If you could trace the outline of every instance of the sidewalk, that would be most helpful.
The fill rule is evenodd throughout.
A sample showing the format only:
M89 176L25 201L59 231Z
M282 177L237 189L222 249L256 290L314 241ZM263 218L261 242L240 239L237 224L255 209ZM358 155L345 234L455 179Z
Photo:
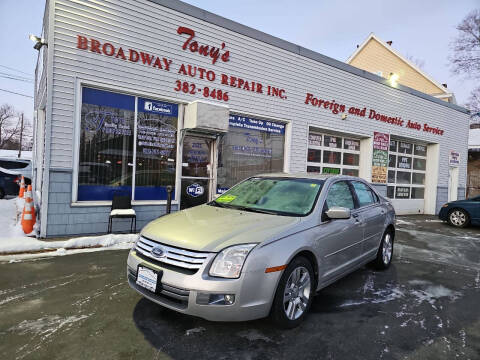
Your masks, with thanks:
M15 260L42 256L60 256L78 252L97 251L104 249L126 249L130 248L136 240L138 236L137 234L110 234L95 236L79 237L61 240L42 240L36 239L36 227L31 234L25 235L23 232L20 221L24 204L24 200L17 197L12 199L4 199L0 200L0 260Z

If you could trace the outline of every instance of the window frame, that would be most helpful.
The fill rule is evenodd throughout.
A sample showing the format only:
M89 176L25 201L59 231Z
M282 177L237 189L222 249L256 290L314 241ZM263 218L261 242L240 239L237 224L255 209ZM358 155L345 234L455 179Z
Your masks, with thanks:
M144 98L178 105L176 144L175 191L175 196L172 200L172 205L179 205L180 201L181 177L181 156L182 156L180 143L183 124L184 102L180 102L176 99L169 98L142 92L137 92L120 87L77 79L75 97L74 132L72 181L71 206L75 207L94 206L111 206L112 200L84 201L78 201L78 181L79 165L81 126L82 96L82 90L84 87L131 96L135 98L134 127L134 146L133 151L136 156L137 138L138 98ZM132 200L132 205L166 205L168 200L134 200L135 190L135 184L136 160L134 155L133 161L132 174L132 190L131 194Z
M387 170L387 198L394 200L404 201L405 200L425 200L425 184L413 184L413 173L419 173L424 175L424 183L426 180L426 169L428 160L427 155L426 151L424 156L415 154L415 148L417 145L424 146L428 152L428 144L417 142L413 140L405 140L393 137L389 141L395 141L396 143L395 151L392 151L389 144L389 160ZM397 183L397 171L409 173L410 177L410 183L407 184ZM409 194L408 198L396 198L397 191L396 190L397 187L409 187ZM409 158L411 163L411 168L407 169L398 167L399 156ZM412 144L411 153L398 152L400 142ZM424 198L412 198L412 188L424 188ZM425 170L414 170L414 163L415 159L425 160ZM395 156L395 167L390 167L390 156ZM394 171L394 182L389 181L388 172ZM393 188L393 198L388 197L388 188Z
M361 140L358 136L353 134L337 135L330 133L327 131L316 131L309 127L307 137L307 144L306 165L305 170L306 172L308 167L313 167L320 168L319 174L329 174L327 173L323 173L323 168L338 168L341 172L337 175L343 175L343 170L354 170L358 171L358 177L360 174L360 164ZM330 164L323 161L324 151L340 152L340 164ZM325 146L325 136L340 138L341 139L341 143L340 147L336 148ZM358 155L359 161L359 165L344 165L344 154L351 154ZM320 150L320 162L314 162L308 161L308 154L310 150ZM345 139L350 140L355 140L359 142L358 146L360 150L355 150L345 149ZM322 145L309 145L310 134L322 137Z

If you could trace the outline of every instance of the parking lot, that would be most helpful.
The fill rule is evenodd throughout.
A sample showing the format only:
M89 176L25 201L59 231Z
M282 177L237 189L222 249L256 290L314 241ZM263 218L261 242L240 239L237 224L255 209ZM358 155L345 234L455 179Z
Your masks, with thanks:
M242 323L215 323L179 314L161 307L141 297L127 286L125 275L127 251L104 251L0 264L0 358L6 359L240 359L480 359L480 228L455 229L428 216L398 217L394 262L386 272L378 272L367 266L321 291L314 300L310 314L300 327L287 331L277 329L266 319Z

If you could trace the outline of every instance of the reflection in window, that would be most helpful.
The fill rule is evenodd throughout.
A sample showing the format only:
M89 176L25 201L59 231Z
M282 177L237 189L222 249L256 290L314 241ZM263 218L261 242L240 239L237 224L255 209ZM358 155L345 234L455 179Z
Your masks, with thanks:
M279 172L283 171L284 157L284 136L285 126L279 123L269 122L274 125L269 127L259 125L259 120L254 119L242 118L251 121L255 120L256 124L251 125L256 129L236 127L231 121L228 133L221 138L219 145L217 176L217 193L224 191L239 182L249 177L262 173Z
M341 153L339 152L328 151L324 151L323 156L323 161L324 163L335 164L340 164L341 162Z
M426 159L414 158L413 163L413 169L416 170L421 170L425 171L426 169Z
M411 198L414 199L423 199L424 197L424 188L422 187L412 187L411 190Z
M307 172L310 173L320 173L320 167L316 166L307 166Z
M358 177L359 173L359 170L357 169L351 169L345 168L342 170L342 174L348 176L354 176Z
M359 206L362 207L373 203L377 200L376 199L370 188L366 185L362 183L355 181L352 184L354 188L359 202Z
M321 162L321 150L312 149L308 149L308 156L307 161L310 162Z
M78 201L88 201L111 200L114 195L131 195L131 182L133 163L133 138L135 102L135 97L89 88L82 88L81 126L78 177L78 190L77 197Z
M332 185L329 190L326 201L326 204L329 210L333 207L342 207L350 209L354 209L354 203L353 199L352 194L348 185L346 182L340 181L342 182L337 182Z
M389 170L388 173L388 183L395 183L395 171Z
M343 155L343 165L359 166L359 154L345 153Z
M394 155L389 155L389 165L387 166L394 168L396 167L396 156Z
M425 145L415 145L414 148L414 155L423 156L425 157L427 154L427 146Z
M411 182L411 178L410 180L411 174L412 173L408 172L397 171L396 183L403 184L410 184Z
M135 180L135 200L167 200L166 186L170 185L174 188L175 184L177 141L177 123L178 109L177 105L158 101L138 98L137 131L136 165ZM175 198L174 191L171 196Z
M425 174L423 173L412 173L412 184L416 184L423 185L425 184Z

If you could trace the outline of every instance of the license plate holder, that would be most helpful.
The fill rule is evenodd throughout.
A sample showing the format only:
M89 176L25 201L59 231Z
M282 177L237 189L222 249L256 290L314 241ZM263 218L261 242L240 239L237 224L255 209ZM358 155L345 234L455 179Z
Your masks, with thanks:
M138 265L137 270L137 275L136 284L154 293L160 292L162 287L161 284L161 280L163 273L160 269L160 271L151 269L151 268L140 265Z

